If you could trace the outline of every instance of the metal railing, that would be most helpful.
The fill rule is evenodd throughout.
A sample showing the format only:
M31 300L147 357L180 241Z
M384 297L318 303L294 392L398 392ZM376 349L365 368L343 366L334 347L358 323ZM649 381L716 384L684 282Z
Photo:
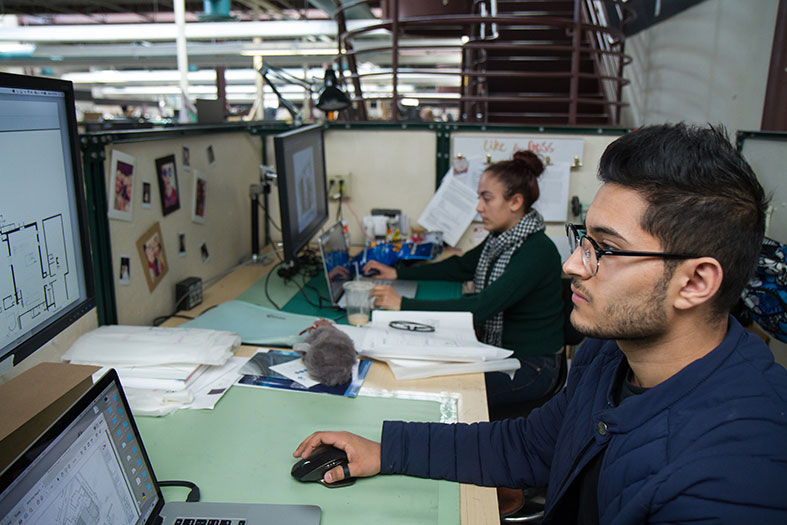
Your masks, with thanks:
M566 17L499 14L495 0L475 0L474 13L399 18L399 0L390 0L392 18L348 32L343 13L352 7L370 2L370 0L356 0L345 3L333 0L337 8L334 16L338 25L338 54L335 60L339 67L339 82L346 88L349 83L353 88L353 109L349 111L350 120L368 120L366 104L372 101L389 101L393 120L400 120L401 83L412 75L457 76L458 96L442 96L438 93L420 98L426 103L443 106L454 106L460 108L460 121L489 123L490 104L529 102L566 104L566 113L544 113L545 117L563 116L567 125L579 125L580 107L596 107L605 112L606 124L619 124L620 108L626 105L621 99L623 86L629 82L622 77L623 67L632 60L623 53L624 33L607 25L602 3L592 0L574 0L572 17ZM570 56L570 66L564 71L522 71L509 68L491 70L488 66L488 54L507 50L510 58L537 51ZM570 79L568 92L541 93L537 92L497 93L489 91L489 80L499 77L529 79ZM459 70L448 71L437 68L400 68L401 52L457 49L462 58ZM407 33L446 27L465 27L469 38L463 43L408 43ZM561 33L567 42L506 40L499 36L506 31L528 32L546 30ZM390 68L370 73L358 73L358 63L364 55L390 52ZM365 96L363 88L364 80L391 75L391 96ZM391 41L369 47L355 46L359 38L382 31L388 31ZM593 96L581 93L579 82L584 79L596 79L604 96ZM580 62L591 58L596 67L592 73L581 71Z

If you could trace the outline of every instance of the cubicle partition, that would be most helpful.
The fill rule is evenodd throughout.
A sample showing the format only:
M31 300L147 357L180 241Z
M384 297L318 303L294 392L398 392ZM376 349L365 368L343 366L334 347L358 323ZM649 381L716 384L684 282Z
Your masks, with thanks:
M176 311L175 284L190 277L199 277L206 285L251 258L251 210L250 185L260 183L260 164L274 165L272 135L291 128L288 124L263 122L87 134L82 139L94 242L94 260L97 271L99 323L147 325ZM547 221L547 234L562 239L564 222L580 220L597 189L596 166L605 146L626 130L616 129L576 129L500 126L470 126L446 123L393 124L389 123L329 123L324 131L327 175L343 175L349 179L349 191L340 208L337 200L330 201L331 221L340 217L347 222L353 244L365 242L360 219L374 208L400 209L414 226L445 175L452 173L454 159L460 154L477 162L486 162L487 147L492 161L510 158L515 148L533 147L555 166L567 160L559 145L572 144L565 211L558 220ZM267 201L267 212L259 210L259 245L280 240L278 198L275 185L266 199L260 195L260 205ZM466 250L480 241L479 224L469 227L457 248ZM571 214L570 198L577 197L578 215ZM168 188L177 186L177 201Z
M205 284L249 258L251 251L251 211L250 186L260 180L260 165L267 161L267 149L263 147L265 137L290 127L282 124L252 127L245 124L217 126L199 126L171 129L89 134L82 137L87 189L90 203L93 255L97 273L97 302L100 324L148 325L157 317L172 314L176 309L175 284L190 277L199 277Z
M787 243L787 183L783 168L787 163L787 133L772 132L738 131L737 136L737 142L738 148L752 167L770 199L770 204L767 214L766 236L782 243ZM769 345L774 354L776 361L787 367L787 344L771 336Z

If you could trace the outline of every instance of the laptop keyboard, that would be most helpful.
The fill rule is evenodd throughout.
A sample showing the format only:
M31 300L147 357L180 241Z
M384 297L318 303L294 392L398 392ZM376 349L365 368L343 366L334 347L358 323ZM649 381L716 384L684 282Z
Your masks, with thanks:
M212 518L177 518L175 521L175 525L246 525L246 520L227 520Z

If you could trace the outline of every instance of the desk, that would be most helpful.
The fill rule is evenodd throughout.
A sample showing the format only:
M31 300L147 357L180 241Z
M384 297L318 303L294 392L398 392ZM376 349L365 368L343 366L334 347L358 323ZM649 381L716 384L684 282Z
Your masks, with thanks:
M455 396L458 402L457 413L459 422L486 421L488 417L483 374L479 373L417 380L397 381L386 365L375 362L372 366L360 394L423 392ZM203 303L191 310L180 313L194 317L213 306L235 298L260 279L266 276L272 265L261 265L249 264L238 268L205 290L203 294ZM465 525L495 525L499 523L497 502L495 489L460 484L460 509L461 523ZM243 346L236 354L242 356L252 356L256 348ZM167 321L163 326L176 326L183 323L184 319L174 318Z

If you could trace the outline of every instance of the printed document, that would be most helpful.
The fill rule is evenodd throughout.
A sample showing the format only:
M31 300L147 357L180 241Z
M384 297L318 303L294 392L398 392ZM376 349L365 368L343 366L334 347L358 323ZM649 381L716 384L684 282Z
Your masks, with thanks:
M378 310L372 312L372 322L366 327L360 328L336 325L336 327L349 335L353 340L357 351L362 355L378 359L406 359L434 361L473 362L504 359L512 355L512 351L479 342L475 335L472 322L472 314L468 312L443 312L391 311ZM421 332L397 329L390 326L391 321L409 321L432 327L435 331Z
M435 194L419 218L417 222L429 231L443 231L443 238L446 243L452 246L457 244L476 214L475 208L478 200L476 189L470 187L451 176L446 176Z

